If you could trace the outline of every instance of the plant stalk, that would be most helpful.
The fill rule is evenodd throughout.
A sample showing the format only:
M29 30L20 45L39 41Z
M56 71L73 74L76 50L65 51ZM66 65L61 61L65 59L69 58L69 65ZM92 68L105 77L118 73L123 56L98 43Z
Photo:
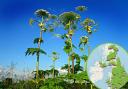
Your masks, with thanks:
M37 58L36 71L36 78L38 81L39 77L39 64L40 52L38 52L37 54ZM38 43L38 47L39 51L40 51L41 42L43 30L41 30L40 33L40 38Z
M70 74L70 54L68 54L68 74Z
M74 75L74 57L72 57L72 72Z

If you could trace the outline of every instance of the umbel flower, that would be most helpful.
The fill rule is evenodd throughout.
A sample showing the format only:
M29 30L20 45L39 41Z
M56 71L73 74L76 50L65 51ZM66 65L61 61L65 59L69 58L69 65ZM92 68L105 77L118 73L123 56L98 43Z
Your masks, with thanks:
M87 10L87 7L83 6L79 6L75 8L77 9L75 10L83 12Z
M76 22L80 19L80 15L76 14L78 13L70 12L65 12L63 13L59 16L60 23L61 22L65 27L65 25L70 24L75 24L75 22Z
M96 27L96 24L94 20L89 18L87 18L80 24L85 28L83 29L87 29L86 30L90 35L92 33L92 29L95 25Z
M39 9L35 11L35 15L38 17L45 19L49 18L50 17L50 13L46 10L43 9Z

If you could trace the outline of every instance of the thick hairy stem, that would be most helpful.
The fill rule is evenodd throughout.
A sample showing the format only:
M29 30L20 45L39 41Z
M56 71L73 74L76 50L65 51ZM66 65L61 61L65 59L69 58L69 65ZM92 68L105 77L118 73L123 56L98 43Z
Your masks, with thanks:
M72 72L74 75L74 57L72 57Z
M93 85L91 83L91 89L93 89Z
M37 54L37 58L36 71L36 79L39 79L39 62L40 52L38 52ZM41 29L40 34L40 38L38 43L38 47L40 51L41 40L42 38L42 33L43 31Z
M70 74L70 57L69 59L70 55L69 53L68 56L68 74Z
M36 79L40 78L39 77L39 54L37 54L37 58L36 67Z
M72 40L72 36L73 35L69 34L69 38L71 41L71 47L72 51L68 54L68 75L70 72L70 56L71 52L73 52ZM69 20L70 25L69 28L69 32L71 29L71 22Z
M87 63L88 62L84 61L84 71L88 70L87 69Z
M72 72L74 75L74 56L72 59ZM69 36L71 41L71 45L72 51L70 53L74 52L73 51L73 47L72 40L72 35ZM69 59L69 61L70 61L70 60Z

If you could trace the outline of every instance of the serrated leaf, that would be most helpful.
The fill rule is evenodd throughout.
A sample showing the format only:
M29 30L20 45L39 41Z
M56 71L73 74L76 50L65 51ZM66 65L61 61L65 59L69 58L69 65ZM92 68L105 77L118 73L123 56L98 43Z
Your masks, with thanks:
M47 55L47 54L44 50L40 49L40 53Z
M73 48L77 49L77 47L73 44L72 43Z
M41 49L37 48L28 48L26 52L25 53L26 56L29 55L27 56L32 55L36 54L36 56L39 52L43 54L46 54L46 52Z

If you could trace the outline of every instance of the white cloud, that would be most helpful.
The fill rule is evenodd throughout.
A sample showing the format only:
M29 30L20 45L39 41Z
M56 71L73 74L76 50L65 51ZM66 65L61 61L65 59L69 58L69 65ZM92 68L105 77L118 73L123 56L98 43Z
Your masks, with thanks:
M59 68L60 69L56 69L59 71L60 75L65 74L69 73L68 72L67 70Z

